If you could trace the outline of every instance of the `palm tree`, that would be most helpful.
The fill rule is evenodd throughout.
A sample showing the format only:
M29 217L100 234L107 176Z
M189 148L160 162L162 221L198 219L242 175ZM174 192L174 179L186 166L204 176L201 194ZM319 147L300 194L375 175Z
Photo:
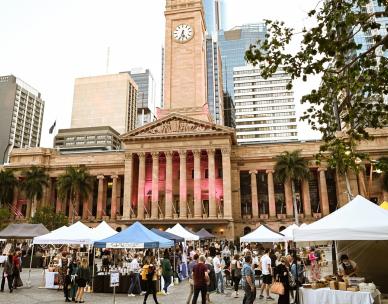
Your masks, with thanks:
M73 215L68 215L72 217L72 223L74 221L76 206L87 197L90 192L92 188L93 179L85 166L81 166L78 168L70 166L71 167L66 168L66 172L58 177L57 186L58 193L61 199L65 201L69 198L72 205Z
M295 192L295 182L298 181L309 178L310 174L307 160L303 159L300 155L300 150L296 150L291 152L287 151L276 157L275 172L275 177L276 181L280 183L284 183L287 181L291 181L292 193L293 202L295 218L295 223L299 226L299 222L298 213Z
M26 217L34 216L36 209L37 202L43 198L43 187L48 185L48 181L49 177L46 173L44 168L33 166L29 170L25 170L22 174L24 178L21 183L21 188L25 193L28 200L30 201L31 207L27 208L27 212Z
M16 177L14 176L13 171L9 169L5 169L0 171L0 207L1 207L5 204L10 204L12 203L13 195L14 188L18 185L18 181Z

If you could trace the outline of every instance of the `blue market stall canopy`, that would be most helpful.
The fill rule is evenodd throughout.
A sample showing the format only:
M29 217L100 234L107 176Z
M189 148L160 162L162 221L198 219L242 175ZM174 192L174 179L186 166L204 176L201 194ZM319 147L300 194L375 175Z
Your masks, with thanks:
M135 249L154 248L169 248L174 246L174 242L158 235L148 229L139 222L135 222L135 223L126 229L117 234L102 240L95 242L93 246L100 248L131 248Z
M215 238L215 235L214 235L209 232L204 228L203 228L194 234L198 235L200 238L201 239L205 239L207 240Z
M174 243L180 242L184 242L184 238L176 235L175 234L164 231L154 228L152 228L151 231L160 236L167 239L176 242Z

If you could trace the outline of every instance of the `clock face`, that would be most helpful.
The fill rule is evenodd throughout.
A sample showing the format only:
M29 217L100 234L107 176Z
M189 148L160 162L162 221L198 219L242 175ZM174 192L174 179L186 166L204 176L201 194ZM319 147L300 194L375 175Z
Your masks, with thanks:
M192 28L190 25L184 24L180 24L182 25L178 25L173 33L173 36L176 41L181 42L186 42L192 39L194 33Z

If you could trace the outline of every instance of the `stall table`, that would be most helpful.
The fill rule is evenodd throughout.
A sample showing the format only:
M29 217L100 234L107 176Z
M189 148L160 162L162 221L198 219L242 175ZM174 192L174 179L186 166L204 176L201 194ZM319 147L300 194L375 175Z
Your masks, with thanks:
M58 272L51 272L47 270L45 270L45 288L52 289L58 289L59 286L57 284L58 280L56 280L56 277L58 277Z
M334 290L327 288L312 289L308 288L299 288L300 296L300 304L314 304L318 303L323 304L380 304L381 300L380 297L380 293L377 289L375 293L357 291L359 292L336 290Z
M109 274L105 274L103 275L97 275L94 277L93 286L93 292L96 293L113 293L113 287L110 287L110 276ZM116 293L128 293L129 288L130 284L130 279L131 281L130 275L124 275L120 274L120 280L119 285L116 289ZM145 281L141 280L141 278L140 277L141 289L143 290L138 290L138 289L135 285L135 287L132 293L135 294L140 294L141 292L142 291L146 291L146 286ZM160 287L159 280L157 286L157 291L161 290L160 289L159 285Z

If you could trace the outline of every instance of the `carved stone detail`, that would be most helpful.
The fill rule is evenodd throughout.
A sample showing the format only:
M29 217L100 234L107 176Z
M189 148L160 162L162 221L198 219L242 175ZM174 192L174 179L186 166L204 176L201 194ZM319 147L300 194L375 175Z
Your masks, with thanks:
M161 124L147 130L146 130L138 135L142 135L141 136L145 135L166 134L175 133L188 132L192 132L210 130L210 128L206 126L180 120L170 120L172 121L167 121Z

